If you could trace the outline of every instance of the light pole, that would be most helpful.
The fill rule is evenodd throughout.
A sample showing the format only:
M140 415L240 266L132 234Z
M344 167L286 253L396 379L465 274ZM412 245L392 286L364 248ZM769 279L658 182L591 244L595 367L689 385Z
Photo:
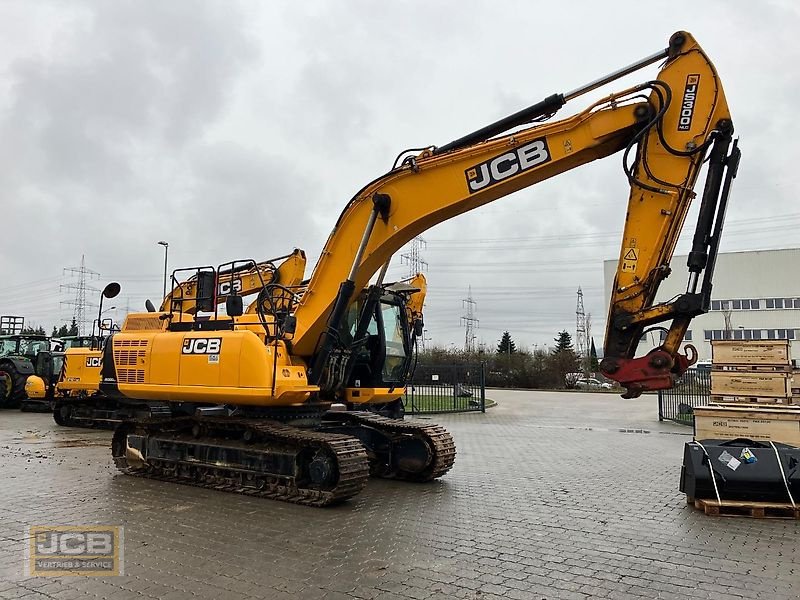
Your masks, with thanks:
M162 298L166 297L167 274L168 262L168 249L169 245L168 242L161 240L163 241L158 241L158 244L163 246L165 250L164 261L163 286Z

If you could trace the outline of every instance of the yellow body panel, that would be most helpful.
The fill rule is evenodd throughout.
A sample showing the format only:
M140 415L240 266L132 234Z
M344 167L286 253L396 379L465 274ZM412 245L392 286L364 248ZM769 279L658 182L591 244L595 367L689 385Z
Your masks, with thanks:
M274 363L275 344L265 345L262 339L252 331L242 330L224 331L191 331L185 332L153 331L121 332L112 337L114 359L118 389L125 396L145 400L181 402L223 403L266 406L299 404L305 402L319 387L308 385L305 364L292 362L282 341L277 344L277 362ZM277 366L273 383L273 363Z
M405 387L398 387L390 391L390 388L347 388L345 392L345 400L354 404L362 404L385 403L393 401L403 397L405 393Z
M47 394L46 387L44 381L40 376L32 375L26 379L24 388L26 396L30 399L44 399Z
M102 350L76 347L65 351L63 372L56 386L57 393L61 395L68 395L73 396L81 394L91 394L97 392L99 387Z

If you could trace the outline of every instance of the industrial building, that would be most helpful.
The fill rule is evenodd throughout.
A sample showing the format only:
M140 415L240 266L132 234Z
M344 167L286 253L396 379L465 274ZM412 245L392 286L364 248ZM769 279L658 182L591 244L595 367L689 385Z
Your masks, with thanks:
M791 341L793 357L800 355L800 248L719 253L714 276L711 309L708 313L694 318L684 340L697 348L700 360L711 360L711 340L726 339L746 340L787 339ZM685 291L687 282L686 255L676 256L672 260L673 274L661 283L658 296L658 301L665 301ZM605 300L608 305L617 265L615 259L604 261ZM639 355L658 345L664 334L659 331L651 331L640 344Z

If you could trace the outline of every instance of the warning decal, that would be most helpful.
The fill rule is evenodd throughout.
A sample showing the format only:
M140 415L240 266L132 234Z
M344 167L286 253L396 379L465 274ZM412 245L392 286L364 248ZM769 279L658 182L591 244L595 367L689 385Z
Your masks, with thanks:
M621 272L636 272L639 252L637 248L633 247L630 247L625 249L623 256Z

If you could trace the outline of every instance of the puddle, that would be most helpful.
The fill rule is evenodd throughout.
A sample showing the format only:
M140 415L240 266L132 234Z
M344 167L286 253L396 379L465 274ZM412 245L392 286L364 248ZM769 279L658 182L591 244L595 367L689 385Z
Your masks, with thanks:
M103 447L110 446L110 442L107 440L84 440L79 439L75 440L69 440L57 441L53 443L54 446L60 448L89 447Z

